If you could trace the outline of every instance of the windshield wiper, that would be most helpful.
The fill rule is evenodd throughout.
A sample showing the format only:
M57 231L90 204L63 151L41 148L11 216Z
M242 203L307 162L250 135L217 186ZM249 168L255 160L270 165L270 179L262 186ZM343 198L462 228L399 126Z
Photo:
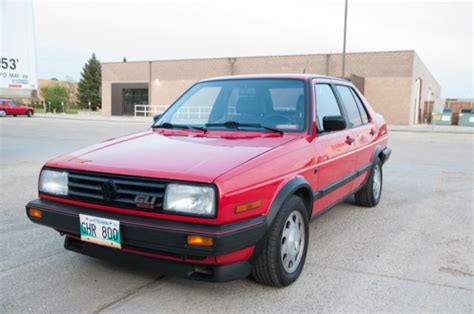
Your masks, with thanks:
M173 124L169 122L164 122L164 123L157 125L153 125L152 128L156 128L175 129L194 129L199 130L205 132L207 132L207 128L204 127L192 126L177 124Z
M281 130L274 128L265 126L259 123L242 123L234 121L226 121L228 122L220 123L205 123L206 127L218 127L222 126L228 128L234 129L238 129L240 127L247 127L262 128L269 131L275 132L280 134L284 134L285 133Z

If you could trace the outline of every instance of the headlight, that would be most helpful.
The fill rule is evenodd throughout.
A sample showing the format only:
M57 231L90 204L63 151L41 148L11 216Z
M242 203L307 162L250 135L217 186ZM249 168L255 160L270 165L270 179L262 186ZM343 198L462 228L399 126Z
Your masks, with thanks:
M57 195L67 195L68 191L68 176L67 172L50 170L43 170L41 173L39 183L39 191L45 193Z
M215 216L215 190L211 187L193 185L175 184L169 184L166 189L163 208L168 211L172 211L185 214L205 216Z

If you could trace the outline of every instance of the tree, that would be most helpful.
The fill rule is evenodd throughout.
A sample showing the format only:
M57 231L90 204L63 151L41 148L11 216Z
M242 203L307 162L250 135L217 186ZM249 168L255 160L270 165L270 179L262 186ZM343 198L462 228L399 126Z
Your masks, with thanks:
M62 102L66 108L68 104L69 94L67 88L58 84L55 84L47 86L41 88L41 93L44 99L46 104L51 103L51 106L46 107L52 111L56 108L56 112L62 112L64 108L62 106Z
M123 61L124 63L127 62L127 58L125 57L123 57Z
M74 79L70 76L68 75L64 77L62 81L64 86L67 88L69 96L69 104L73 105L76 104L77 104L77 85L78 85Z
M78 100L78 104L83 107L88 108L89 101L91 104L91 108L94 110L101 108L101 98L100 94L101 82L101 66L100 61L96 57L94 52L91 57L84 66L81 74L81 78L78 85L78 92L77 96Z

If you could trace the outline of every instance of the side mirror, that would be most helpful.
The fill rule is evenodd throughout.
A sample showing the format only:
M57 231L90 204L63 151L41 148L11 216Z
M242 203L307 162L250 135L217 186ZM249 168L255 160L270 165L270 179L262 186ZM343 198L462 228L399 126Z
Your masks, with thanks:
M153 118L153 123L155 123L161 118L162 114L156 114Z
M340 116L327 116L323 117L323 125L324 131L335 131L342 130L346 128L346 121L344 117L339 115Z

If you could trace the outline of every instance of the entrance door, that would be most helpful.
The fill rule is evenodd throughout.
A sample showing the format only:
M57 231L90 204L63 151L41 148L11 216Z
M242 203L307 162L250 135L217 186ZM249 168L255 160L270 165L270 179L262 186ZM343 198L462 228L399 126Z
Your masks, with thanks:
M123 115L134 115L135 111L135 105L148 105L148 88L128 88L126 89L122 89L122 97L123 111ZM139 107L139 110L144 110L144 107Z

